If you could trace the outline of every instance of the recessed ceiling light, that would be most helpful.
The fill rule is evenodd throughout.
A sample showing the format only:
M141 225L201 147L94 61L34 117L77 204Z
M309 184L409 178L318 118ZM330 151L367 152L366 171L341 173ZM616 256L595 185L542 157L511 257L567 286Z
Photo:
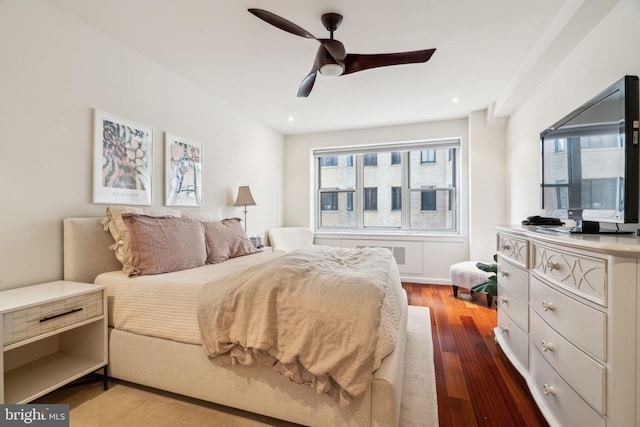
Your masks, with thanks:
M455 97L455 96L451 98L451 102L455 103L459 101L460 99L459 97Z
M288 116L287 120L290 122L293 122L295 120L293 116Z

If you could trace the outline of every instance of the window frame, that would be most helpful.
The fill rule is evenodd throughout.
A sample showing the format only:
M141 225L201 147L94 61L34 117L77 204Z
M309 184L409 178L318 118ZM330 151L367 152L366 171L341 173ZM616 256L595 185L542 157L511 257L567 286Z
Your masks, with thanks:
M464 231L461 221L464 205L461 200L466 190L463 186L462 178L464 174L462 168L464 158L462 138L447 138L445 139L335 147L311 149L312 171L314 175L311 219L316 232L372 234L408 235L461 236ZM389 159L393 156L390 152L401 152L400 165L384 160L382 168L392 166L396 171L401 167L403 176L401 193L402 205L402 224L398 226L374 225L365 225L364 216L364 154L376 154L379 169L379 154L389 151ZM355 168L355 188L319 188L321 170L317 158L330 155L343 156L352 156L354 166L346 166ZM409 169L422 166L432 168L435 163L423 163L421 152L418 159L410 161L409 152L433 150L435 162L446 163L451 169L444 176L447 182L442 187L442 179L439 186L426 185L410 188L409 177ZM345 223L338 225L328 225L319 208L320 194L328 191L348 192L352 198L348 204L355 215L355 222L350 219ZM411 208L412 193L428 189L437 192L437 204L442 203L441 212L416 210L415 204ZM415 215L429 214L438 214L440 221L437 225L421 222L416 226ZM394 202L387 200L392 187L398 184L390 184L382 193L378 190L378 208L382 207L379 197L383 197L383 210L390 209L386 205ZM441 192L446 194L447 201L441 196ZM444 151L437 155L435 150ZM390 212L398 212L391 209Z

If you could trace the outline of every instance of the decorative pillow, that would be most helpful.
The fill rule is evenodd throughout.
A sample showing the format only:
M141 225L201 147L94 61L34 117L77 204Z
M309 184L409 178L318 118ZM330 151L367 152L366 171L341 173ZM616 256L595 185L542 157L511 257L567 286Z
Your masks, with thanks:
M250 241L242 227L239 218L231 218L220 221L204 222L206 245L208 254L207 263L218 263L236 257L256 253L257 250Z
M106 216L102 221L105 231L110 230L115 243L109 247L114 250L116 258L123 264L123 272L129 274L133 272L133 260L131 254L129 232L122 218L122 214L141 214L153 217L170 216L177 217L181 216L179 211L170 209L123 206L110 206L106 208Z
M130 250L133 261L133 271L129 273L130 277L155 274L187 269L204 265L207 259L204 228L203 224L199 220L167 216L163 217L154 217L136 214L123 214L122 219L128 229L130 237Z

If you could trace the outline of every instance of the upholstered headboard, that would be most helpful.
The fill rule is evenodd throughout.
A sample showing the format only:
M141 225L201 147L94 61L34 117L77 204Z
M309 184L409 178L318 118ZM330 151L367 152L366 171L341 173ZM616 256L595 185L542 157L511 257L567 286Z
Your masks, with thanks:
M108 248L113 244L113 239L109 231L105 232L101 223L102 217L90 218L67 218L63 220L63 231L64 279L88 283L93 283L96 276L103 272L121 270L122 266L116 258L113 251Z

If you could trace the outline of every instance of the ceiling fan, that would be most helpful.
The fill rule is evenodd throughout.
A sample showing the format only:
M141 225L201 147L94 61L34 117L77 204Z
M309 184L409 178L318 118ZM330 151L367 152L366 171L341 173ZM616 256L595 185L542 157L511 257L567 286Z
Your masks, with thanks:
M330 38L317 38L307 31L295 24L273 13L260 9L250 8L249 12L268 23L280 29L301 37L317 40L320 44L311 71L303 80L298 91L297 97L307 97L311 92L318 72L327 76L340 76L368 69L386 66L425 62L429 60L436 49L431 49L396 53L380 54L347 54L343 43L333 38L333 33L340 25L343 19L342 15L335 13L327 13L322 15L321 20L323 25L330 33Z

